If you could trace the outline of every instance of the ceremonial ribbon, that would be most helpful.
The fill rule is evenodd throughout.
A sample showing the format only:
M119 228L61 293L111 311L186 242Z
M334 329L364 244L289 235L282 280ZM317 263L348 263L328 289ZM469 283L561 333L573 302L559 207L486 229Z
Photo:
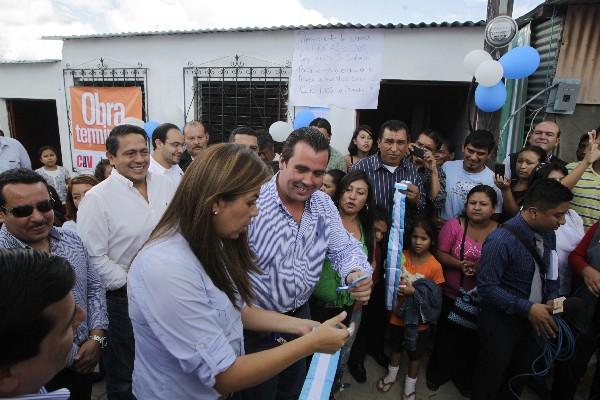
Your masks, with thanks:
M307 376L300 395L299 400L328 400L334 381L340 355L339 349L335 354L314 353Z
M391 226L389 234L388 246L386 260L386 309L391 311L396 306L398 293L398 289L403 267L403 246L406 196L405 192L408 188L407 184L403 182L399 183L394 184L393 208Z

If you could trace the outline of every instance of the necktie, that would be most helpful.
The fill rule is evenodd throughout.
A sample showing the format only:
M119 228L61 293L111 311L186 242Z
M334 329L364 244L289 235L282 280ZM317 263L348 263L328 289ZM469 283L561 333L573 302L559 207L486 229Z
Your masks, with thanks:
M541 303L543 298L542 289L542 278L540 272L540 267L534 260L535 264L535 269L532 281L530 295L529 300L534 303ZM539 234L535 233L534 235L535 239L535 246L537 251L543 259L544 252L543 243L543 239Z

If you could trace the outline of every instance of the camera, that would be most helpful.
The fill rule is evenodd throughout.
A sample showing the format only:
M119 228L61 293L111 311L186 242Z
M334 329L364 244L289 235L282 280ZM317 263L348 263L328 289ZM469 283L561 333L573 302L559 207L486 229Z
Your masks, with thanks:
M419 147L415 146L413 146L409 151L412 156L417 157L423 159L425 155L425 150Z

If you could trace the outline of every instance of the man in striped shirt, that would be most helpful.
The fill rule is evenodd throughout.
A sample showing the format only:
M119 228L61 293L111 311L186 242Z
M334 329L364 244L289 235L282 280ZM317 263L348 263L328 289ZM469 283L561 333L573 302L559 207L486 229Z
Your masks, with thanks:
M378 152L357 162L352 168L365 172L368 176L373 189L376 205L385 209L389 216L392 212L393 189L396 182L409 181L408 190L406 195L408 208L407 216L416 213L421 214L425 211L426 199L425 190L422 179L418 172L416 166L409 160L409 140L408 127L404 122L396 120L388 120L381 125L378 141Z
M372 269L360 244L343 227L337 208L326 194L318 190L322 183L329 156L329 145L327 139L315 128L301 128L291 133L284 144L279 164L281 171L262 187L257 203L260 213L251 222L248 233L250 246L257 258L257 266L261 272L250 276L256 299L256 306L300 318L310 318L308 300L319 280L324 260L326 256L342 279L341 285L347 285L365 274L370 276L350 289L351 296L360 302L368 302L372 284L370 277ZM243 393L243 398L251 400L288 399L298 400L306 373L306 360L302 360L289 367L274 378ZM262 333L244 332L246 354L273 348L280 342L294 338L277 332Z
M571 189L574 197L571 203L571 208L579 214L582 218L585 230L589 229L600 217L600 141L599 128L588 133L590 139L583 160L578 163L574 162L567 165L570 174L561 181L564 185Z

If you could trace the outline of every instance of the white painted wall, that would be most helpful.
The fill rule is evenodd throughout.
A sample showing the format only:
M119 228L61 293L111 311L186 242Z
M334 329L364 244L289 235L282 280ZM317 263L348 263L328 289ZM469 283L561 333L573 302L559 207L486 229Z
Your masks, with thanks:
M264 32L230 32L218 33L66 40L63 47L63 59L60 64L44 65L0 65L0 98L56 98L63 154L69 154L69 140L63 91L62 70L67 64L71 67L94 67L101 56L109 67L134 67L140 62L148 69L147 85L148 105L148 118L158 121L184 124L183 68L191 62L194 66L228 66L233 56L239 54L247 66L260 66L291 63L293 55L294 31L268 31ZM470 77L463 71L462 60L468 51L482 46L483 28L479 27L453 28L390 29L385 31L382 79L392 79L434 81L469 81ZM344 153L356 124L356 111L332 108L330 112L333 134L332 145ZM0 113L0 128L3 124L2 113Z

